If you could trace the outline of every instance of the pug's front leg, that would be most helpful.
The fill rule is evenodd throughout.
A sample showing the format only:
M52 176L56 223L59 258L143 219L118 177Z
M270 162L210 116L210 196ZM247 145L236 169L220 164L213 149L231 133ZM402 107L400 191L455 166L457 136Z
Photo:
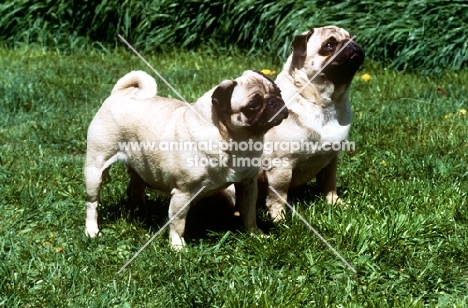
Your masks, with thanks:
M283 221L285 218L285 207L284 200L287 200L290 184L292 177L292 169L289 168L285 169L273 169L269 171L264 172L266 181L268 185L266 198L265 203L269 213L271 219L276 223Z
M185 193L178 190L174 189L171 194L172 194L168 213L168 217L171 221L169 234L171 245L174 250L180 251L185 246L184 235L187 215L189 210L190 204L190 194Z
M245 228L250 233L262 234L262 231L258 228L256 218L256 205L258 193L257 181L256 177L243 183L235 183L236 199L236 208L238 208Z
M322 169L316 176L317 183L319 186L323 195L325 198L327 203L330 204L344 205L341 199L338 195L336 190L336 178L338 159L338 155L336 155L327 166Z

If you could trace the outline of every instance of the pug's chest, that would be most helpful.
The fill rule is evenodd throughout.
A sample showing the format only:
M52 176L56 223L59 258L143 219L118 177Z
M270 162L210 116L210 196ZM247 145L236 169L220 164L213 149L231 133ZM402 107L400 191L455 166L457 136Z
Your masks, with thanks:
M289 122L292 131L300 132L301 140L306 140L310 142L318 142L322 143L327 142L332 143L346 140L351 124L351 111L346 108L343 110L332 107L323 109L316 106L307 106L307 108L302 108L295 111Z
M328 156L340 151L347 143L347 139L350 125L343 126L335 122L322 126L310 126L306 129L302 130L302 134L296 134L296 139L289 142L291 144L289 148L289 155L292 159L305 164L309 164L315 161L320 161Z
M227 183L239 183L248 182L252 179L257 177L259 172L259 166L255 165L253 166L243 166L231 167L226 174L226 175L224 179Z
M347 140L348 135L350 128L350 124L342 125L338 121L334 119L334 120L326 122L320 129L319 135L320 137L320 141L322 145L329 144L333 144L340 143Z
M206 156L212 158L206 166L205 165L204 172L205 176L203 181L205 186L210 189L215 190L225 187L233 183L239 183L248 182L257 177L258 175L260 163L260 154L256 154L251 156L247 155L241 155L240 153L236 153L236 155L225 155L219 154Z

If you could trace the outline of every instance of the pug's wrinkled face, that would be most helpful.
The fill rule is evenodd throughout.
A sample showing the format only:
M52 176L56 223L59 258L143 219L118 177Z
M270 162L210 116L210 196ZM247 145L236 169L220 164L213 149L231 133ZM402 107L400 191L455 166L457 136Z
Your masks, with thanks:
M262 135L272 127L280 124L288 115L288 111L283 100L279 89L273 81L259 72L253 71L245 71L242 76L233 81L223 81L213 93L212 100L214 106L221 118L224 124L233 132L246 132L252 134Z
M322 69L325 77L336 85L349 84L363 61L365 56L363 51L351 38L350 34L344 29L334 26L326 26L328 27L317 28L303 33L295 37L292 46L293 53L292 58L291 68L305 71L309 79Z

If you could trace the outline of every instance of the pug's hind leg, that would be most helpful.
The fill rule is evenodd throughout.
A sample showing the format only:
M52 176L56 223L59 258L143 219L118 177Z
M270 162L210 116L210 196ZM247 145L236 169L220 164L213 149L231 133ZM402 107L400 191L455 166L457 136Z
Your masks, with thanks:
M142 178L136 172L136 171L129 167L128 172L130 176L130 181L126 192L129 200L129 204L132 206L132 210L137 211L141 209L146 213L145 200L145 194L146 184Z
M92 238L96 236L99 232L98 223L97 221L98 217L97 206L98 208L100 189L101 191L102 183L104 178L107 173L107 168L103 172L101 169L94 166L87 166L85 169L85 179L87 196L86 201L87 208L86 213L86 227L85 232L87 236Z
M103 182L108 174L109 169L112 164L119 160L124 159L124 157L121 153L117 153L106 160L105 156L100 154L100 152L95 149L88 147L88 152L86 158L85 169L84 169L87 197L86 202L87 206L86 227L85 234L90 237L94 237L99 233L98 222L97 224L98 214L97 210L100 192Z

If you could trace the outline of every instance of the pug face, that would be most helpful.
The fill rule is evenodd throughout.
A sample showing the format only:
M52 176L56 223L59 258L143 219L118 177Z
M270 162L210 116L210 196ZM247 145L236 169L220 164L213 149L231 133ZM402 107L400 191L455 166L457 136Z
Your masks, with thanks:
M241 77L233 81L223 81L213 93L212 99L213 105L225 125L232 131L242 131L253 134L259 135L263 134L272 127L280 124L288 115L288 111L283 100L279 89L273 81L261 73L254 71L246 71Z
M306 72L309 78L313 77L318 71L322 70L325 77L337 86L350 83L356 72L364 60L364 52L351 38L350 34L344 29L333 26L327 26L329 27L315 28L299 35L295 38L292 45L293 55L291 69L300 69Z

